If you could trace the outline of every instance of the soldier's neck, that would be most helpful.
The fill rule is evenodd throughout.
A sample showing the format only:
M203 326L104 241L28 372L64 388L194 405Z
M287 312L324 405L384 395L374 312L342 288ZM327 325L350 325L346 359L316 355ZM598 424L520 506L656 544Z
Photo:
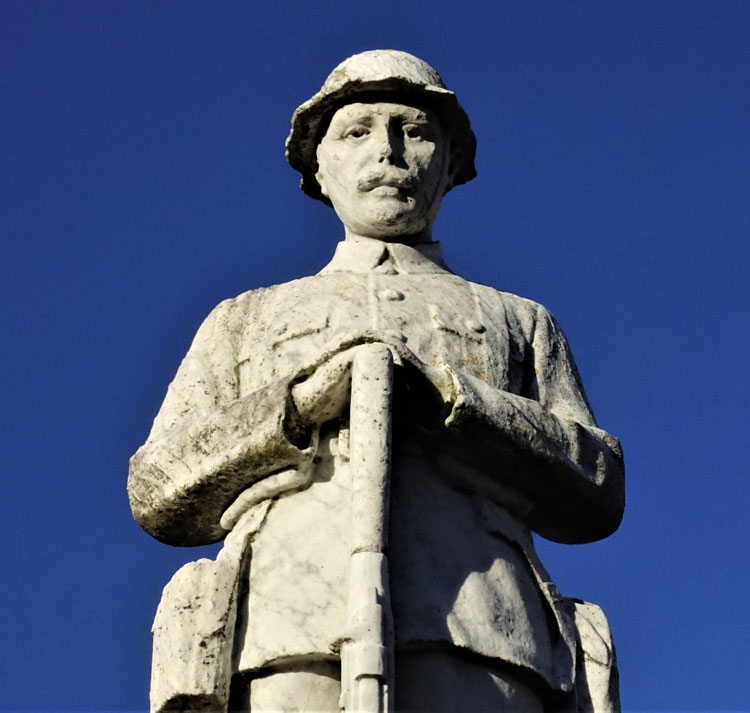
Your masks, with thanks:
M377 240L386 243L399 243L413 246L419 244L432 243L432 234L431 227L426 230L416 234L391 236L387 235L364 235L345 226L345 241L370 240Z

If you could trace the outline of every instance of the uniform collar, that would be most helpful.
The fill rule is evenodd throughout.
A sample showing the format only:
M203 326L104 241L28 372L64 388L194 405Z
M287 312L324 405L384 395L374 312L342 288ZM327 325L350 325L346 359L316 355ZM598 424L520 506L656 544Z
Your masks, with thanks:
M357 238L339 242L332 260L319 274L328 274L336 272L348 272L361 273L374 272L386 274L451 273L443 261L440 242L423 243L412 246L400 243L388 243L380 240L367 238Z

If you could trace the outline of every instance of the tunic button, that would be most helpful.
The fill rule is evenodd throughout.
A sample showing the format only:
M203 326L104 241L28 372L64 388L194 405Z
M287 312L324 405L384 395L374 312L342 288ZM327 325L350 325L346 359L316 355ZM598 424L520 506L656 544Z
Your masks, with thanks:
M396 289L382 289L378 294L379 298L390 301L400 301L404 299L404 294Z
M470 319L465 322L465 325L468 329L477 333L482 333L486 331L485 327L477 321L472 319Z

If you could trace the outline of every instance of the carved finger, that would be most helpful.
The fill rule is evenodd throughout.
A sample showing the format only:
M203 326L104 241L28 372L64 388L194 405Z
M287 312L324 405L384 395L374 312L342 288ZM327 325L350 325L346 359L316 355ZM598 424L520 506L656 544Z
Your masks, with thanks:
M310 476L309 469L303 467L281 471L262 480L243 491L223 514L220 520L221 528L230 531L246 511L263 500L272 498L284 492L305 487L310 484Z

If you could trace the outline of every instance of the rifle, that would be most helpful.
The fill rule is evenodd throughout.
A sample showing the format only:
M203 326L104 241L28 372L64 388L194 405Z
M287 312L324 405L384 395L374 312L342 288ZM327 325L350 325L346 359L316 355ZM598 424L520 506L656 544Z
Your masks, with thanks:
M341 644L341 689L340 708L347 713L387 713L394 710L394 635L389 588L388 562L386 554L388 525L393 375L393 355L385 344L367 344L359 347L352 366L352 385L350 409L350 464L352 475L352 542L347 599L347 633Z

